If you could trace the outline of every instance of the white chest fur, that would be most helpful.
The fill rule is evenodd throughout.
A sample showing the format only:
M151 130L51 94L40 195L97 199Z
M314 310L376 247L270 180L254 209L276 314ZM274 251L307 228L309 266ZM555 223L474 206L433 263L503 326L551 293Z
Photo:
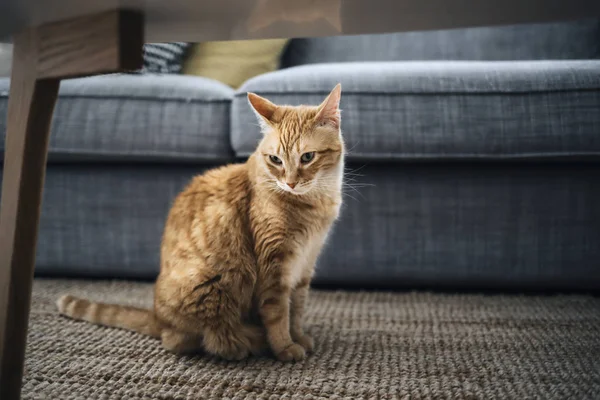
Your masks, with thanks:
M327 221L321 231L314 232L300 243L296 249L293 256L288 262L286 270L287 274L284 279L287 279L287 284L294 289L303 278L311 277L319 255L324 245L333 223L339 216L341 205L341 195L342 189L344 164L342 155L340 162L327 179L333 179L334 185L330 186L328 196L330 202Z
M287 284L294 289L303 278L311 276L316 262L327 237L328 229L326 229L312 235L306 239L302 246L297 249L287 265Z

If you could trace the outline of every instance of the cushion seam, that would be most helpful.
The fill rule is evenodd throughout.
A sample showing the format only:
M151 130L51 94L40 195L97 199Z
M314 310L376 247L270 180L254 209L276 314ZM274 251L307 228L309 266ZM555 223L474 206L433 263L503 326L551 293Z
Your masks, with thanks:
M233 149L228 145L227 147L219 150L228 150L228 152L200 152L196 153L172 151L162 151L158 150L138 151L125 152L111 151L99 151L95 150L91 151L75 148L56 148L50 147L48 153L50 155L56 155L57 153L70 154L85 155L108 156L138 156L142 155L155 156L166 156L189 157L203 156L207 155L216 157L220 157L222 155L233 155ZM4 151L4 146L0 146L0 150Z
M587 88L559 89L549 89L522 91L483 91L471 92L462 90L458 91L442 91L412 92L408 91L388 92L377 92L373 91L367 92L343 92L343 96L363 96L367 95L378 96L403 96L407 95L424 96L455 95L480 95L484 96L489 95L525 95L548 94L570 93L583 92L595 92L600 91L600 85L599 87ZM308 92L300 91L279 92L269 91L263 91L257 90L256 93L263 95L311 95L315 94L322 95L327 95L330 91L322 90ZM234 99L246 97L246 92L239 92L234 95Z
M118 99L129 100L138 100L143 101L164 103L167 102L190 103L197 103L226 104L231 103L233 98L212 100L196 99L174 98L163 98L147 96L140 97L130 96L120 96L110 95L106 96L98 95L63 95L59 94L58 99L80 99L95 100L99 99L114 100ZM8 95L2 95L0 98L4 99L8 99Z

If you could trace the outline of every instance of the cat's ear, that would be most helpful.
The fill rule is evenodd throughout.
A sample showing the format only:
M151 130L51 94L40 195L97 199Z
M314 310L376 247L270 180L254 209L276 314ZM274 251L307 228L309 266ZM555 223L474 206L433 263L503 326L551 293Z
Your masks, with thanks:
M248 94L248 100L250 104L258 118L259 122L263 128L274 122L274 114L278 107L274 104L268 100L260 96L250 92Z
M319 125L330 125L338 130L340 128L341 118L339 106L341 95L341 84L337 84L328 96L319 107L317 112L316 120Z

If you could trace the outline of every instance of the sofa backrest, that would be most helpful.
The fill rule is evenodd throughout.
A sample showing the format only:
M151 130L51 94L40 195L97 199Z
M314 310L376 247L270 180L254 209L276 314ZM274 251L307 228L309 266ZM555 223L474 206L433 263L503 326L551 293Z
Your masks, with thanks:
M589 19L584 21L458 29L450 30L350 36L298 39L291 40L282 60L282 67L315 63L365 61L441 60L529 60L552 59L600 59L600 19Z

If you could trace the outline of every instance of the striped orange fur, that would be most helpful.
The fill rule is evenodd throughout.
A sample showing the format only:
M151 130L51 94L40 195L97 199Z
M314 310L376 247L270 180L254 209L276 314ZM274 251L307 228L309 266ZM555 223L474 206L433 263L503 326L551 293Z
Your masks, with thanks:
M166 222L161 247L161 270L155 285L154 306L152 310L97 303L67 295L60 298L57 303L60 312L69 317L104 325L128 329L162 339L163 347L178 353L204 351L229 359L240 359L269 350L278 358L285 361L300 360L313 349L313 341L304 331L302 321L310 283L317 259L332 225L340 212L344 153L339 106L341 89L339 84L319 106L278 106L255 94L249 94L248 99L262 126L264 136L253 155L245 163L225 166L195 177L175 200Z

